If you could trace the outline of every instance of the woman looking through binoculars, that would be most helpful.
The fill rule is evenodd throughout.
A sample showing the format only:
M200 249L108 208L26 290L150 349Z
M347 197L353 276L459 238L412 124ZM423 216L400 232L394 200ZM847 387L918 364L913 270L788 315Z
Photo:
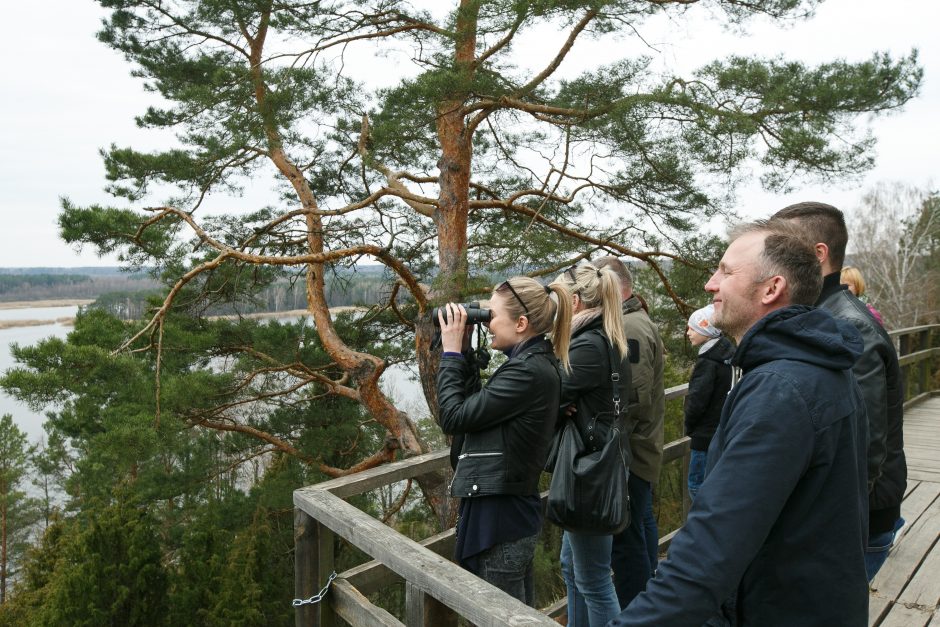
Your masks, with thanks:
M475 363L465 346L467 313L463 306L451 303L437 310L443 351L437 381L440 425L444 433L454 435L451 459L455 466L450 495L461 499L457 529L455 560L465 568L529 605L533 605L532 564L536 542L542 523L542 509L538 491L539 476L545 464L558 413L561 385L560 368L567 368L571 317L571 295L560 284L547 287L528 277L514 277L496 286L489 301L491 346L505 353L508 358L481 388Z

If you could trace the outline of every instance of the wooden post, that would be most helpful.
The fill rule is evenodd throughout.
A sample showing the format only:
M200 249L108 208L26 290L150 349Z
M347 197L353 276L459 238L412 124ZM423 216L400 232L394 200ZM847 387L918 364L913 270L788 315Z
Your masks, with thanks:
M299 508L295 508L294 513L295 569L295 599L306 599L316 594L317 590L316 572L314 568L316 556L315 520ZM305 627L316 624L316 607L309 605L304 605L295 608L295 627Z
M922 359L919 365L920 375L920 387L919 394L923 394L929 392L929 379L931 359ZM931 332L929 328L920 333L920 345L919 349L925 351L930 348L930 338Z
M294 528L295 550L295 599L308 599L317 594L326 583L334 570L333 533L299 508L295 508ZM334 626L333 613L326 598L315 604L306 604L295 608L295 627L330 627Z
M913 397L912 390L912 381L910 375L913 369L907 365L902 367L902 397L905 402L909 399ZM898 335L898 354L899 358L911 353L911 336L908 334Z
M409 627L455 627L457 623L457 615L449 608L410 582L406 582L405 595L405 625Z
M318 584L318 590L326 586L331 576L335 571L334 546L334 533L322 524L316 522L316 569ZM314 625L318 627L333 627L335 623L333 611L329 599L328 592L324 597L315 607L317 608L316 615L318 620Z

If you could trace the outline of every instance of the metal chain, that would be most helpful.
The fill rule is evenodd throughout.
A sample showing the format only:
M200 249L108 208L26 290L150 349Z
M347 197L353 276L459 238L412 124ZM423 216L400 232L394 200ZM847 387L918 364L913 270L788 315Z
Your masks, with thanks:
M298 607L310 604L316 604L322 601L326 594L331 584L337 576L337 572L333 571L329 577L324 587L315 595L307 599L295 599L291 602L293 607Z

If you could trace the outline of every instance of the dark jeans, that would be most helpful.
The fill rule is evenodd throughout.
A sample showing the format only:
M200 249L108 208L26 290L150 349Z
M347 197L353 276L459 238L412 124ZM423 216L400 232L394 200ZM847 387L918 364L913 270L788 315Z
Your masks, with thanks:
M871 582L885 561L890 550L893 546L897 532L903 527L906 521L902 516L896 521L893 530L869 537L868 544L865 555L865 562L866 570L869 582Z
M625 608L637 595L645 589L646 583L652 575L657 565L658 557L658 531L652 512L652 491L650 483L630 473L628 484L631 512L631 523L624 531L613 536L612 557L611 563L615 588L621 608Z
M707 460L707 451L701 451L692 449L690 453L688 476L688 490L690 498L694 499L704 479Z
M536 534L514 541L498 544L480 554L478 560L478 570L475 574L505 592L530 606L534 604L533 569L533 561L538 535Z

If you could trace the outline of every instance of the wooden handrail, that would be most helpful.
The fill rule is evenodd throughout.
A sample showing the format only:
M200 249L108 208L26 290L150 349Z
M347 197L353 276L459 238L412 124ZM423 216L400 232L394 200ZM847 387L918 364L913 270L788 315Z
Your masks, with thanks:
M371 556L373 560L339 574L323 602L298 608L295 624L328 627L335 624L335 616L353 625L397 626L437 624L443 605L478 625L555 625L548 615L532 609L449 561L444 556L452 554L455 541L454 529L449 529L417 543L347 503L344 499L384 486L432 472L439 472L449 467L449 451L440 450L299 489L294 492L295 516L295 591L298 598L309 598L324 585L334 568L333 551L334 536L339 536ZM904 371L906 406L932 394L930 365L940 356L940 349L933 338L940 338L940 325L925 325L889 332L898 345L899 364ZM371 603L366 597L396 581L406 581L406 623L401 622L385 610ZM665 444L662 464L680 461L687 467L691 439L683 437ZM681 398L687 394L688 384L667 388L665 395L667 401ZM564 610L563 598L547 610L550 616ZM667 548L677 530L660 538L660 549ZM683 499L687 502L687 484L682 480Z

